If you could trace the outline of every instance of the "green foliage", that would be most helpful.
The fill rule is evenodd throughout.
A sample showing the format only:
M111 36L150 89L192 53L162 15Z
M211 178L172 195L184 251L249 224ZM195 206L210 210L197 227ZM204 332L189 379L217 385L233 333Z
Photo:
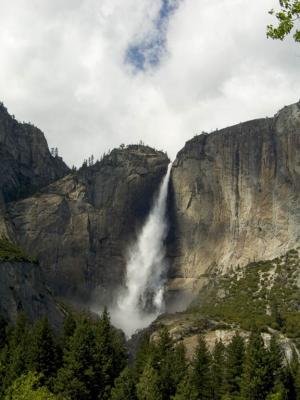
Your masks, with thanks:
M19 246L9 241L6 237L2 236L0 239L0 262L21 262L36 263L38 262L36 258L35 257L31 257Z
M139 380L139 378L144 372L145 368L149 369L149 365L153 368L158 377L157 383L160 393L162 399L168 399L175 395L178 385L185 375L187 366L184 346L180 344L175 345L166 328L162 328L159 333L158 338L152 342L147 334L141 342L140 347L136 357L135 364L133 369L136 379Z
M284 372L283 363L284 357L285 357L282 349L278 343L275 335L272 335L269 347L268 358L268 363L271 370L271 374L272 385L274 386L281 387L282 382L284 379Z
M244 360L245 354L245 346L244 341L240 335L236 334L232 339L228 346L226 350L225 371L224 376L225 374L225 392L230 395L236 396L240 393L241 385L241 380L243 369Z
M70 348L66 349L64 356L64 360L63 367L59 370L55 388L56 391L72 399L92 399L97 389L97 380L102 378L96 376L96 372L94 368L95 362L94 358L96 349L95 336L93 329L86 318L78 323L70 342Z
M272 365L270 365L270 358L268 352L264 346L263 340L259 332L256 332L251 335L246 351L243 376L242 381L242 389L243 399L248 400L264 400L271 391L274 385L273 376Z
M5 396L3 400L58 400L58 398L47 389L46 387L40 386L40 376L34 372L30 372L25 375L23 375L15 380ZM63 400L61 396L59 399Z
M208 350L205 340L200 336L198 343L192 363L191 383L195 391L197 398L203 399L203 400L212 398L212 385L210 369L211 365L211 356Z
M41 319L32 327L23 314L19 315L15 326L10 325L5 329L4 344L0 350L0 396L7 395L19 387L23 380L19 381L22 377L33 377L28 373L35 373L38 378L39 387L43 387L41 393L47 390L56 393L59 399L65 398L69 400L78 399L110 399L110 393L115 380L120 374L126 365L127 355L124 348L124 337L121 333L111 326L108 313L105 311L100 319L93 318L88 315L69 316L66 320L61 335L54 334L46 318ZM28 386L31 381L26 380L24 384ZM57 398L51 394L51 399Z
M28 372L29 358L30 334L30 326L25 314L19 314L15 327L9 326L7 332L7 343L1 352L1 356L4 373L2 380L2 390L4 391L12 384L15 379Z
M55 382L55 391L71 399L93 400L97 398L108 399L114 382L126 365L126 353L124 347L124 337L111 326L108 313L105 310L100 320L96 321L87 316L83 316L77 321L75 325L69 321L64 328L64 339L63 341L66 345L64 349L63 362L63 366L58 372L57 378Z
M214 350L212 356L211 370L212 386L212 398L215 400L220 400L224 394L225 380L225 347L221 340L215 343Z
M160 388L160 381L158 373L152 366L150 361L148 361L138 382L136 386L138 400L162 400L163 398Z
M137 399L136 394L135 382L134 375L132 371L132 370L127 367L122 371L122 372L118 378L116 378L114 386L111 392L111 400L135 400Z
M119 376L119 375L126 365L127 354L124 346L125 336L120 332L111 327L109 314L105 308L104 311L99 322L96 323L95 328L96 351L95 356L95 369L101 377L102 381L101 393L104 398L108 397L114 382L115 378Z
M284 381L283 379L284 386L287 390L288 395L287 398L290 399L300 399L300 367L298 355L294 348L292 355L292 357L287 366L283 371L284 375Z
M213 350L209 351L204 337L200 337L192 360L187 360L183 344L174 341L165 327L158 334L147 336L142 340L135 360L128 366L123 335L111 325L109 315L105 309L100 319L96 319L86 314L70 316L65 322L62 332L58 335L52 331L47 320L43 319L31 326L23 315L19 316L16 325L6 325L4 343L0 351L0 399L75 400L197 400L201 399L214 400L274 400L278 399L295 400L300 399L300 369L298 357L295 350L291 361L287 363L282 350L274 335L268 346L264 345L260 331L255 328L247 344L237 333L226 348L222 342L216 342Z
M177 390L175 396L171 397L172 400L187 400L185 399L193 400L197 400L197 393L195 388L192 382L191 374L188 371L185 376L179 384L178 383Z
M49 385L50 381L54 378L58 369L61 364L59 349L57 344L52 330L47 319L45 317L36 323L32 331L32 339L30 345L30 353L29 357L30 369L37 372L37 373L41 374L44 383Z
M139 377L148 361L148 359L153 356L152 355L154 351L154 344L150 339L150 335L147 333L143 335L139 344L137 353L135 359L134 367L133 368L136 379Z
M76 322L75 318L72 313L69 313L65 319L63 325L62 342L66 347L70 339L73 335L75 331L76 327Z
M209 283L200 293L197 301L191 306L190 311L199 313L203 317L216 320L221 322L234 323L246 330L251 330L254 325L260 330L265 330L269 327L281 331L290 337L298 337L300 330L300 318L299 307L300 289L298 285L300 277L300 262L298 250L291 250L281 257L270 261L264 261L251 263L242 268L237 268L219 277L210 277Z
M296 28L296 24L300 19L300 0L279 0L280 6L280 10L276 12L272 9L269 13L275 16L277 20L277 26L268 25L267 30L267 36L273 39L277 39L282 40L294 30L293 37L296 42L300 42L300 30Z

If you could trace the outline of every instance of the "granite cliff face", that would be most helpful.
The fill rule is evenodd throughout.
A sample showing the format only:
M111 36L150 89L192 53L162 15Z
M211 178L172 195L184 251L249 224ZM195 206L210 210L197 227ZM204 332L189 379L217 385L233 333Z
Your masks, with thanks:
M8 232L9 236L31 254L37 256L44 271L47 283L55 295L80 302L91 302L91 294L98 293L100 303L108 303L123 282L127 250L148 213L153 197L166 170L169 161L167 155L145 146L130 146L114 150L101 161L90 167L83 167L77 172L70 173L62 160L51 156L42 133L33 127L18 123L10 117L2 106L0 113L0 159L1 163L0 184L3 206L0 215L0 232ZM197 290L204 284L208 271L226 272L230 266L245 265L254 260L272 259L299 245L300 231L300 103L284 108L272 118L254 120L215 132L193 137L178 154L172 168L169 197L170 232L168 239L168 256L170 261L169 282L169 293L179 297L179 303L183 303L184 289L189 293Z
M7 209L6 220L14 234L14 239L31 254L37 256L46 273L47 282L56 295L82 302L88 301L97 287L101 302L108 302L123 281L125 270L126 251L148 213L153 197L166 170L169 160L165 153L158 152L148 147L131 145L126 148L114 150L100 162L90 167L84 167L76 173L67 176L44 188L31 197L8 204Z
M300 102L283 109L271 118L250 121L209 134L203 134L190 140L178 154L172 169L172 182L170 207L172 227L169 239L169 255L172 267L170 273L170 290L184 289L195 290L203 284L207 272L214 268L224 273L230 266L245 265L250 261L274 258L299 244L300 232L300 203L299 199L300 181Z
M30 124L20 123L13 118L7 111L3 104L0 104L0 159L1 163L0 180L0 205L6 202L29 195L39 188L44 186L62 177L68 173L69 169L65 164L60 157L52 157L49 151L46 140L43 133L37 128Z
M34 321L39 318L47 316L54 327L58 328L62 323L64 314L62 310L54 300L51 293L45 284L41 268L37 265L32 263L0 262L0 291L1 295L0 304L0 314L8 320L15 322L19 312L24 312L30 321Z

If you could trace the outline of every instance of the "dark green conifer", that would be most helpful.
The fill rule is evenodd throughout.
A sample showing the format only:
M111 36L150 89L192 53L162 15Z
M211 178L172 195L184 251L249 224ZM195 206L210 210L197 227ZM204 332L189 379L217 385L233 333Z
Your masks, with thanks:
M284 375L285 382L285 386L288 390L288 400L300 400L300 367L298 355L295 349L293 349L292 355L290 360L288 362L284 370L285 374Z
M163 400L162 394L160 388L160 379L157 371L152 367L150 360L146 365L141 376L140 377L139 381L136 386L137 396L138 400Z
M94 368L96 347L95 342L95 334L91 324L87 318L83 318L78 322L73 336L70 341L70 347L66 349L64 356L64 365L58 372L55 388L56 392L61 394L64 396L73 400L96 400L99 392L99 386L101 383L100 377L96 377Z
M243 338L237 332L227 347L226 351L225 370L225 392L230 395L239 395L241 387L241 379L243 370L243 366L245 354L245 346Z
M127 367L126 367L115 381L114 386L111 392L111 400L135 400L137 399L136 395L135 382L133 372Z
M212 377L212 398L215 400L220 400L224 394L224 376L225 368L224 370L225 360L225 347L222 341L216 341L214 349L212 356L211 373Z
M247 345L242 382L242 398L246 400L264 400L271 391L273 387L273 376L272 369L270 365L270 358L269 353L265 347L260 332L251 333L248 346Z
M149 332L143 335L143 336L140 340L138 347L137 353L135 359L134 366L133 370L136 377L136 380L138 380L140 375L141 375L147 363L150 358L152 359L154 355L153 356L154 350L154 345L151 341Z
M63 330L61 340L61 344L63 348L66 346L68 346L70 338L72 337L75 331L76 327L76 321L72 313L69 313L65 319L63 325Z
M50 379L54 377L57 371L61 364L61 360L59 358L60 353L55 339L54 334L50 326L47 318L43 318L36 323L33 329L31 337L30 354L30 366L31 370L35 371L42 376L43 382L48 385Z
M200 336L198 343L192 363L191 384L198 400L198 398L203 400L212 398L212 392L211 367L211 356L208 350L205 340Z
M121 332L116 330L110 323L110 317L106 307L100 319L95 326L95 341L96 345L95 356L95 372L101 379L101 383L99 380L100 398L108 398L109 396L115 380L119 375L126 365L127 355L124 344L125 340L124 336Z
M171 359L170 363L172 375L172 378L174 386L174 394L175 392L177 387L180 382L185 378L186 372L188 367L186 359L186 353L185 346L181 343L176 345L175 345Z
M163 327L159 333L159 337L155 345L155 349L153 359L153 365L158 373L160 393L162 399L169 399L171 394L175 394L176 389L176 385L173 380L172 372L173 366L173 355L174 353L173 342L166 327Z
M192 383L191 375L190 375L189 371L186 371L185 375L182 380L181 380L177 386L176 393L175 395L170 398L173 400L188 400L186 399L192 400L196 400L198 399L195 387Z
M30 355L30 351L29 353L31 335L30 334L31 327L24 313L20 313L17 317L17 320L15 326L11 326L8 331L8 335L7 339L8 343L5 347L2 361L5 366L5 375L3 379L3 388L5 389L9 387L14 380L27 372L29 367Z
M272 383L273 387L281 387L285 378L284 375L284 366L283 361L284 355L282 349L278 343L275 334L271 336L271 338L269 348L269 364L270 370L272 374Z

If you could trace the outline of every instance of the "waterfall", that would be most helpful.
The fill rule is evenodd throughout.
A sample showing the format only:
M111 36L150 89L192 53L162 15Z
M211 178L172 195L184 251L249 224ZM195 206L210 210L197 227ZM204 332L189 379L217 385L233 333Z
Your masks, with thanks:
M126 288L119 295L116 306L111 311L112 320L115 325L123 329L127 336L131 335L138 329L144 328L152 322L158 315L164 311L164 287L166 276L167 265L165 257L165 242L168 226L166 212L168 189L171 167L170 163L166 174L163 179L157 196L151 209L148 217L141 230L135 243L129 250L126 268Z

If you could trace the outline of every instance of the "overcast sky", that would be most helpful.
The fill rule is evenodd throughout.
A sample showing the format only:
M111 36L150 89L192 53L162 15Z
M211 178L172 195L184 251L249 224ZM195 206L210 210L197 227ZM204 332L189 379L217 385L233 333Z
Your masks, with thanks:
M17 119L32 122L44 131L50 147L57 146L66 163L80 165L91 153L97 158L105 151L121 144L137 143L141 140L159 149L164 149L173 158L187 140L203 130L209 131L249 119L271 116L285 105L298 101L300 97L300 44L294 44L291 40L280 42L266 39L266 26L272 18L267 11L279 2L274 0L27 0L0 0L0 99Z

